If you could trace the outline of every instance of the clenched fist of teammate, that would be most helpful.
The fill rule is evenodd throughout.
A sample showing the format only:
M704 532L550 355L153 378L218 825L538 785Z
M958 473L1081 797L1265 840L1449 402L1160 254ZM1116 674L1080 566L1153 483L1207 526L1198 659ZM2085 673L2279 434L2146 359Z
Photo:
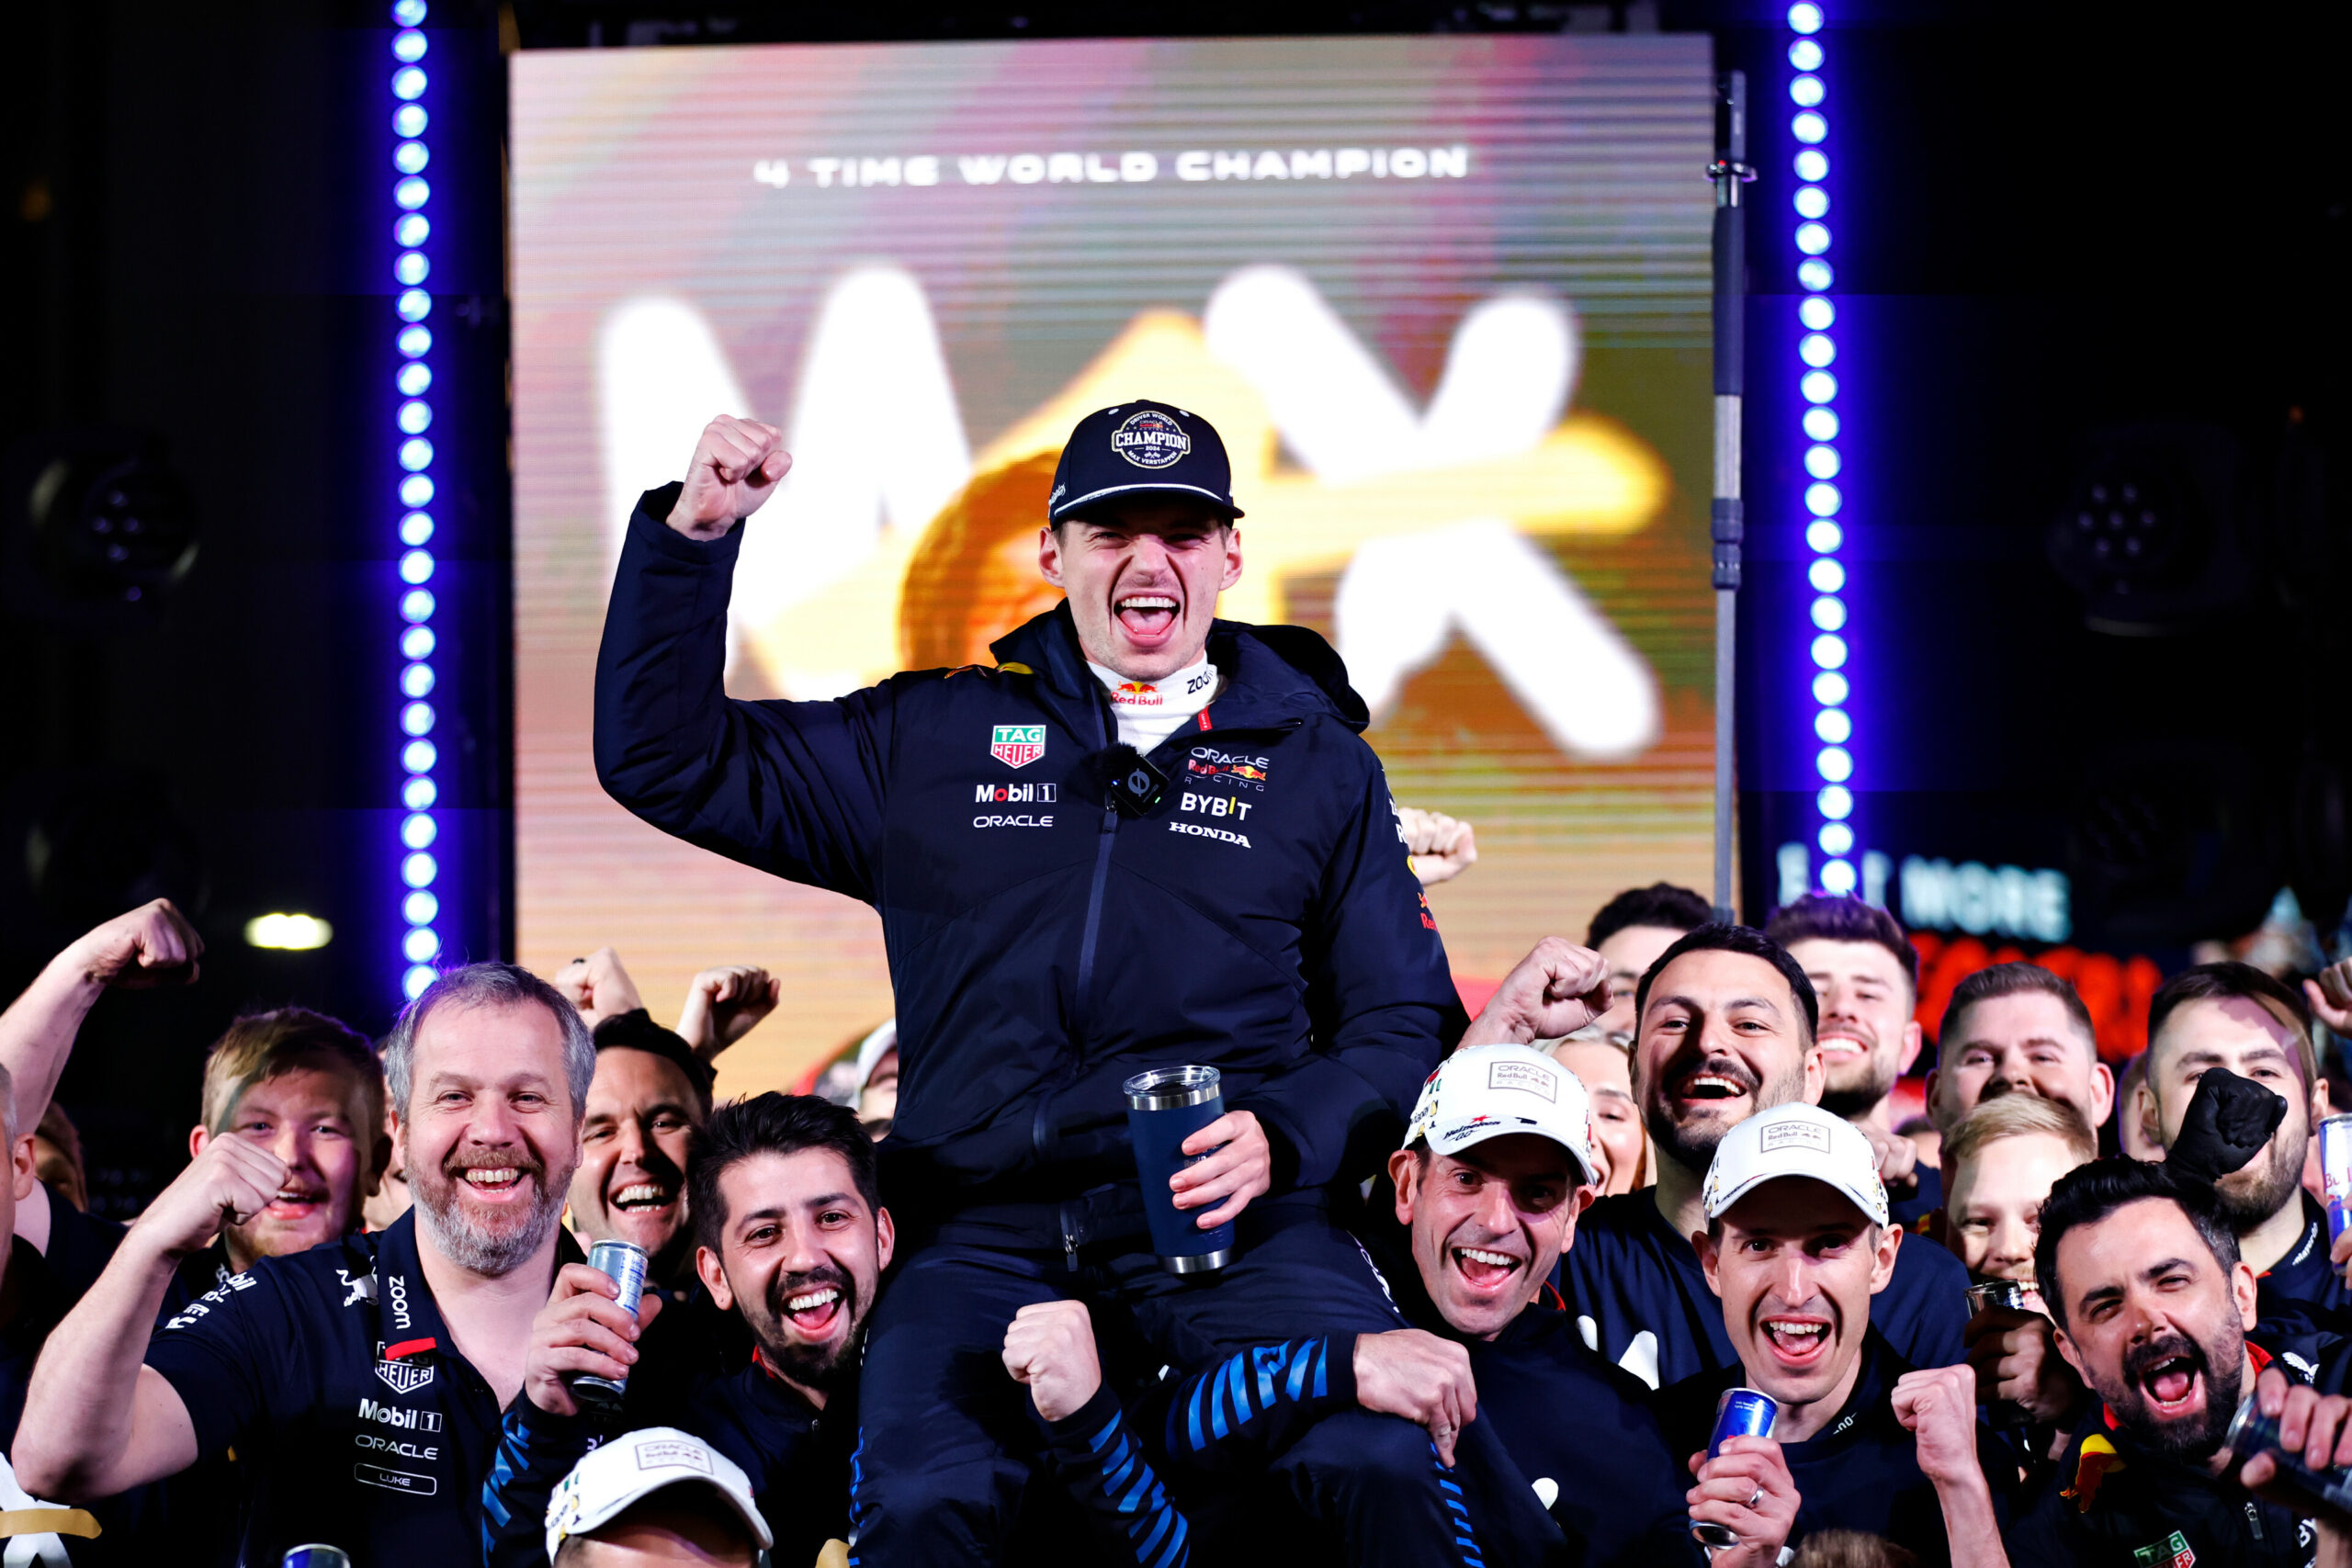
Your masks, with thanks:
M125 1240L135 1238L175 1261L209 1245L225 1225L249 1222L277 1197L288 1179L288 1167L267 1148L243 1137L222 1136L212 1138L175 1179L145 1209Z
M792 457L782 447L782 433L775 426L722 414L706 425L688 467L680 497L666 521L669 526L690 538L705 541L719 538L766 502L792 466Z
M1461 1047L1508 1043L1525 1044L1562 1037L1600 1017L1609 1009L1608 964L1598 953L1556 937L1545 937L1509 973L1461 1039Z

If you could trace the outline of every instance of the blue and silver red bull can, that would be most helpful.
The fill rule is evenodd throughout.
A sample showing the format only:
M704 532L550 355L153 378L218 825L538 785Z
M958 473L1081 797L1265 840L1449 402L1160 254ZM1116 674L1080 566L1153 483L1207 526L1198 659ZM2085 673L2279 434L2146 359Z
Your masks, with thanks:
M1778 1405L1772 1396L1749 1388L1736 1387L1725 1391L1719 1398L1717 1412L1705 1456L1712 1461L1718 1456L1724 1441L1735 1437L1771 1438L1777 1422ZM1706 1547L1730 1547L1737 1544L1738 1537L1725 1526L1694 1520L1690 1524L1692 1536Z
M334 1546L312 1543L293 1547L286 1551L281 1561L281 1568L351 1568L351 1560L344 1551Z
M616 1282L617 1303L633 1315L637 1314L650 1260L646 1251L633 1243L618 1240L600 1240L593 1244L588 1256L588 1264ZM575 1401L584 1408L608 1412L618 1410L626 1391L626 1376L614 1380L588 1373L574 1374L570 1385Z
M2352 1222L2352 1114L2335 1114L2322 1120L2318 1129L2320 1158L2332 1244Z

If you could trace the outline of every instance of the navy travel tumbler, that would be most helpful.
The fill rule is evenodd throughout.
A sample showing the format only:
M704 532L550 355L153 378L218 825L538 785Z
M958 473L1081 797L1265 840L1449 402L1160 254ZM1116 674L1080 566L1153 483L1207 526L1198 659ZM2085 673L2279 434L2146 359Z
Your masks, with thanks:
M1234 1254L1234 1227L1230 1223L1204 1231L1196 1226L1200 1212L1177 1210L1169 1179L1179 1170L1208 1156L1185 1156L1181 1149L1186 1139L1223 1115L1219 1072L1215 1067L1191 1066L1150 1070L1126 1079L1123 1087L1128 1101L1128 1120L1152 1243L1166 1269L1182 1275L1212 1271L1230 1262Z

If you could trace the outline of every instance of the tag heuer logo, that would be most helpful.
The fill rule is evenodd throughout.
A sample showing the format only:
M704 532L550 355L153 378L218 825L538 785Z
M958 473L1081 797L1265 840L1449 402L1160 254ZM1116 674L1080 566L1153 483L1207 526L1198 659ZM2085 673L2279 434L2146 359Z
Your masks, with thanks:
M406 1395L429 1384L435 1377L435 1368L429 1363L423 1364L384 1359L380 1353L375 1370L379 1379L396 1393Z
M2134 1550L2133 1560L2136 1564L2153 1565L2156 1568L2193 1568L2198 1559L2182 1532L2174 1531L2164 1540Z
M1024 766L1043 757L1046 747L1046 727L1042 725L1000 725L993 728L990 755L1014 769Z

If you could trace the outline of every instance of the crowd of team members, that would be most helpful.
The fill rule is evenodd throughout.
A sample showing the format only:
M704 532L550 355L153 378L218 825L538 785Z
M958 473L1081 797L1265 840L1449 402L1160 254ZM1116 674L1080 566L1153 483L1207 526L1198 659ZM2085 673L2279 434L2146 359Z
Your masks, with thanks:
M1402 1317L1161 1366L1070 1298L1019 1305L995 1354L952 1374L1025 1393L1036 1433L1010 1537L1023 1552L1114 1563L1363 1559L1393 1492L1431 1476L1458 1500L1460 1562L1696 1562L1693 1522L1723 1527L1716 1563L2346 1562L2352 1529L2222 1445L2240 1401L2257 1398L2314 1464L2348 1460L2345 1263L2305 1173L2326 1095L2311 1016L2352 1032L2352 969L2329 970L2304 996L2246 964L2210 964L2173 977L2151 1005L2148 1051L2120 1107L2081 1000L2048 970L2002 964L1965 979L1944 1013L1926 1099L1942 1168L1888 1124L1894 1082L1920 1052L1915 953L1886 914L1850 899L1806 898L1758 931L1713 924L1699 897L1661 884L1612 900L1580 947L1549 938L1514 971L1423 1089L1402 1144L1346 1212ZM14 1180L0 1184L0 1224L15 1234L0 1280L0 1506L36 1562L267 1562L302 1540L345 1542L363 1562L824 1562L876 1523L855 1501L864 1332L891 1278L894 1235L873 1145L888 1125L892 1039L870 1037L833 1099L772 1093L713 1107L711 1058L777 1006L775 982L753 967L706 971L674 1031L655 1023L609 951L544 980L502 964L450 971L413 1003L380 1046L299 1008L240 1019L210 1051L189 1165L126 1233L35 1178L35 1135L81 1020L102 990L192 976L201 943L168 903L112 920L60 955L0 1021L0 1094ZM1707 1449L1720 1393L1744 1385L1779 1402L1776 1433ZM581 1250L607 1237L638 1243L652 1262L634 1312ZM581 1372L628 1382L618 1413L582 1409L569 1384ZM2026 1282L2027 1304L1968 1312L1971 1280ZM1544 1026L1605 983L1608 1010L1565 1039ZM2158 1159L2099 1158L2109 1115Z

